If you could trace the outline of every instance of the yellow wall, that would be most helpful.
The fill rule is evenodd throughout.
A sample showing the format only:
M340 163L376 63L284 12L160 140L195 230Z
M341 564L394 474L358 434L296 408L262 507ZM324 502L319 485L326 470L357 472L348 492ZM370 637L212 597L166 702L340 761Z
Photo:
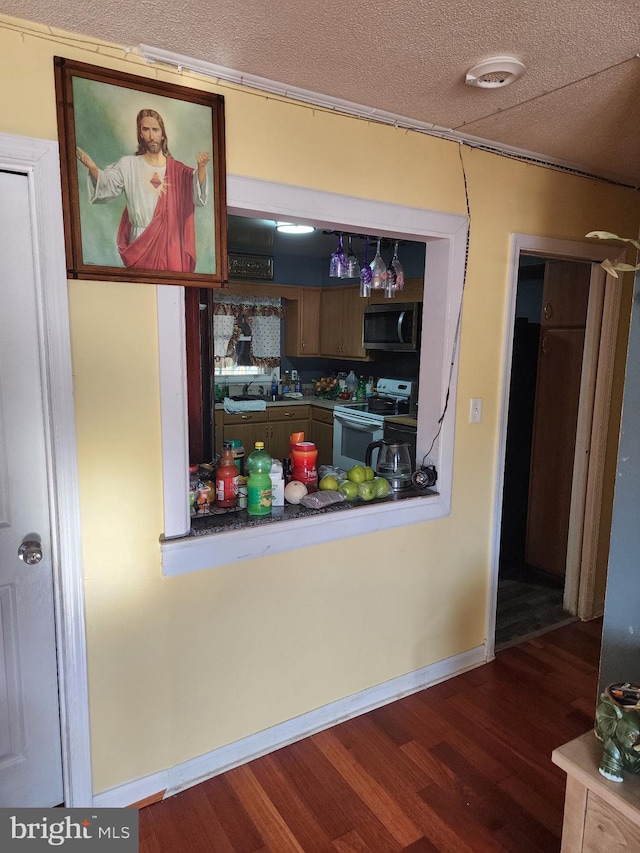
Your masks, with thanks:
M155 71L121 49L51 34L28 23L0 17L0 131L50 138L57 138L52 56L58 55L218 92L226 97L227 170L233 173L364 197L421 207L461 214L466 212L460 154L467 172L471 218L470 251L462 330L452 512L448 518L170 579L161 577L158 538L162 531L161 465L155 289L149 285L73 282L69 285L85 576L92 744L96 792L173 765L310 710L484 643L503 349L510 234L516 232L575 239L596 228L635 235L640 221L636 195L630 190L477 151L415 133L331 114L169 71ZM484 398L483 422L475 427L467 424L468 397ZM627 303L621 326L621 342L626 334Z

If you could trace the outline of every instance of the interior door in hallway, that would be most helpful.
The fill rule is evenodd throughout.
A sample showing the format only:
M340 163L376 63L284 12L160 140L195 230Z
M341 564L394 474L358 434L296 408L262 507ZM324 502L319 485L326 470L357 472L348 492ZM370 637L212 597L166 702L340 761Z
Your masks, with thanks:
M527 563L555 575L565 577L576 437L590 280L590 264L568 261L546 262L534 413L525 557Z
M49 501L48 497L46 435L42 397L41 366L33 261L33 239L27 176L0 171L0 291L2 306L0 313L0 741L0 807L45 807L60 804L63 800L60 723L54 614ZM25 540L39 541L42 558L19 559L19 549Z

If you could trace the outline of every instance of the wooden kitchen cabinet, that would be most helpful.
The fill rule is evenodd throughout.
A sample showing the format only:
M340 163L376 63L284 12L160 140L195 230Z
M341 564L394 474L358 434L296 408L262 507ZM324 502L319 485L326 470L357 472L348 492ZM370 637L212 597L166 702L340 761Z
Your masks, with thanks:
M414 278L410 279L405 279L404 289L395 296L397 302L423 302L424 298L424 279L420 278ZM368 304L384 304L390 302L384 295L384 291L373 291L368 299Z
M269 436L267 448L272 457L281 460L289 455L291 434L295 432L304 432L305 440L309 440L310 426L309 416L310 406L298 404L290 407L277 406L268 409L269 421Z
M359 286L333 286L322 289L321 300L320 350L322 356L346 358L360 360L369 360L366 350L362 347L363 317L363 310L366 300L360 297L360 291Z
M256 441L263 441L268 451L269 427L267 410L262 411L250 411L239 414L232 414L224 413L224 426L223 430L224 440L240 439L245 449L245 459L254 448Z
M311 406L310 440L314 442L318 450L317 467L321 465L333 465L333 410L327 409L316 406Z
M285 354L290 357L311 356L316 356L320 354L320 319L321 289L313 287L299 287L297 298L285 300Z
M264 441L266 450L274 458L281 459L289 455L290 434L294 432L304 432L306 440L310 427L309 414L310 406L303 404L269 407L263 411L250 411L239 414L232 414L223 413L224 421L223 434L225 440L240 439L245 449L245 458L253 451L256 441Z

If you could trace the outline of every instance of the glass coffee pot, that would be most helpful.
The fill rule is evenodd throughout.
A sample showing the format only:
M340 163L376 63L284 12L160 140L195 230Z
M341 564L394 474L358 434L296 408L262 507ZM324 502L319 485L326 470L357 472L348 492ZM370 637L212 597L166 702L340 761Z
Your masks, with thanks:
M369 444L365 453L365 465L374 467L371 463L374 449L378 449L377 461L374 469L376 475L385 478L393 490L398 491L412 486L412 470L409 446L405 443L378 440Z

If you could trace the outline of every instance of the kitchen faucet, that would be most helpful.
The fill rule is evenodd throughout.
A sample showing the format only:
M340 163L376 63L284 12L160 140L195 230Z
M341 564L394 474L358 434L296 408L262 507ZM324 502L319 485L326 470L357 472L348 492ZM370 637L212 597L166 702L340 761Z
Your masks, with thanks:
M250 386L255 383L251 382L247 382L249 383L244 384L242 394L244 396L248 396ZM264 396L265 392L264 386L260 385L258 390L259 396Z

